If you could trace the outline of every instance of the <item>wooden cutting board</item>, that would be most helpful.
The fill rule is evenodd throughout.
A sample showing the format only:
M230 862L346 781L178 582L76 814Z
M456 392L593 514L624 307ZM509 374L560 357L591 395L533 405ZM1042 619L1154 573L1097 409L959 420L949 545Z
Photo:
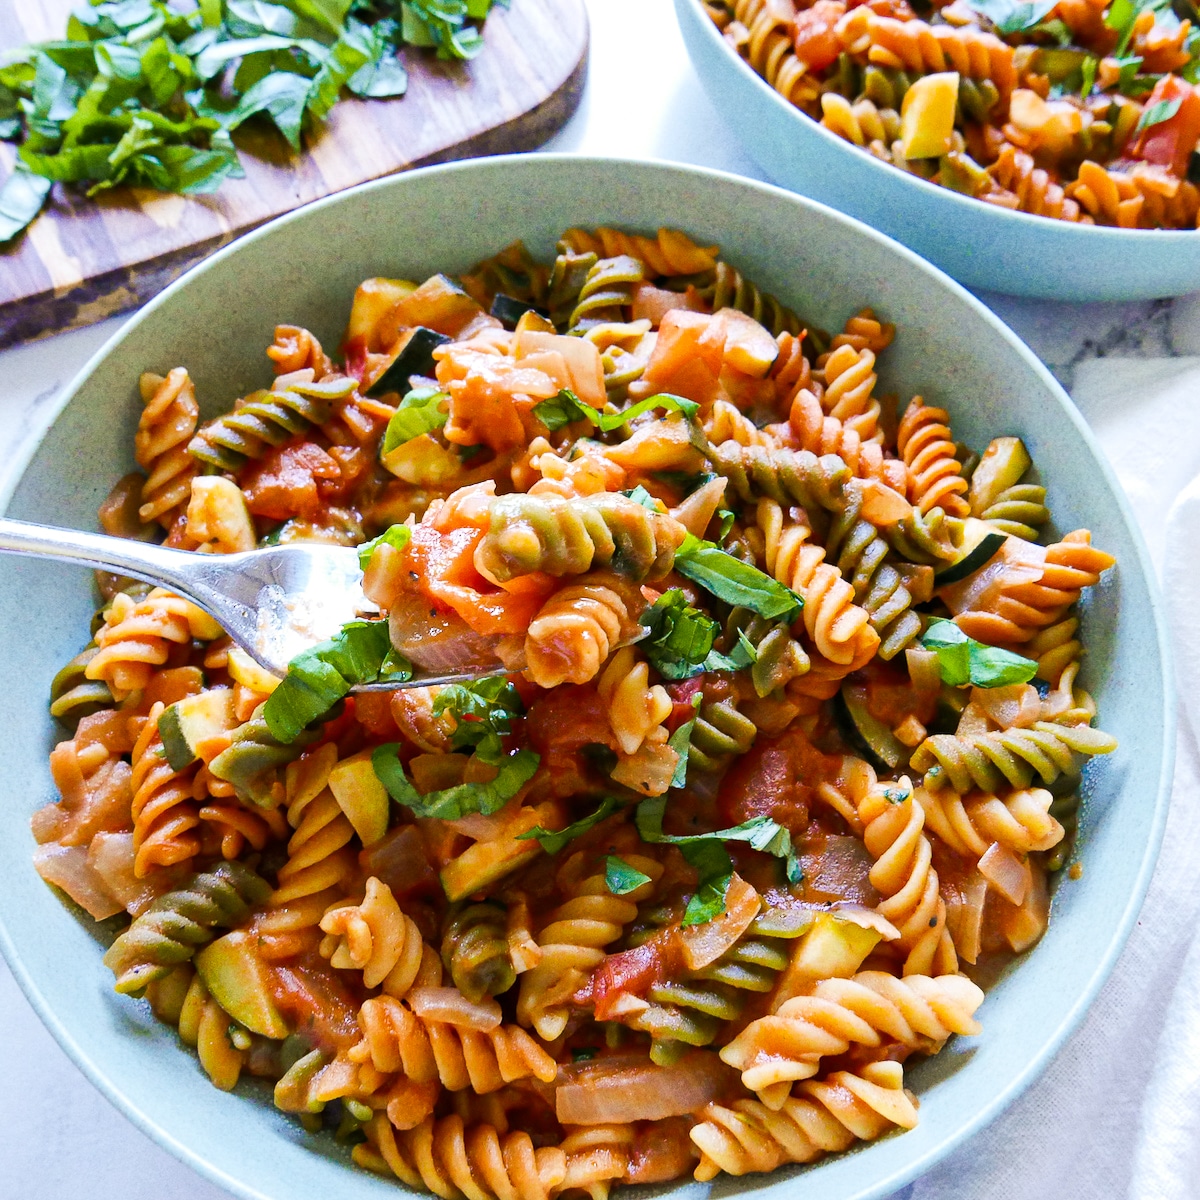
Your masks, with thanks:
M112 189L92 200L56 186L49 206L11 247L0 251L0 348L99 320L144 303L195 262L246 231L282 213L345 188L407 168L468 157L534 149L558 130L577 107L586 73L588 31L584 0L512 0L511 9L496 8L486 22L484 51L470 63L444 63L423 52L403 51L409 78L407 95L397 100L341 100L317 136L306 138L304 153L295 157L275 131L242 129L236 136L247 178L227 181L215 195L188 198L135 188ZM0 0L0 49L63 37L68 12L81 0ZM14 146L0 142L0 178L6 178L14 157Z

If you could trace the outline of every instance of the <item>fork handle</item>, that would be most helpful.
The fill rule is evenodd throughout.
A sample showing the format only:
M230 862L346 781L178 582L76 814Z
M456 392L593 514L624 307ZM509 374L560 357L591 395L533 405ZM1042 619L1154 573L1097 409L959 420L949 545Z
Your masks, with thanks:
M20 521L8 518L0 518L0 551L28 556L57 559L133 577L151 584L167 587L209 611L215 606L212 591L194 578L194 556L188 552L123 538Z

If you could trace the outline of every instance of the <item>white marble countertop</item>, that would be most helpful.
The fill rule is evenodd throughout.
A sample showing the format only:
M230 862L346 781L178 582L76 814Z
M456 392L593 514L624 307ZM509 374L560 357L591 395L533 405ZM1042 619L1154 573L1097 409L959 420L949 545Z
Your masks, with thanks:
M227 1194L172 1158L131 1125L96 1092L51 1039L0 960L0 1054L5 1064L5 1086L0 1091L0 1200L60 1200L81 1195L91 1200L124 1200L149 1190L156 1200L222 1200ZM588 0L592 21L592 56L587 87L578 114L545 149L595 154L667 159L723 169L759 179L766 177L740 148L709 102L687 59L669 0ZM1091 360L1108 357L1152 359L1200 355L1200 294L1176 300L1119 304L1067 305L988 295L982 298L1030 344L1068 389L1100 370ZM115 320L0 353L0 476L20 447L39 432L56 395L126 318Z

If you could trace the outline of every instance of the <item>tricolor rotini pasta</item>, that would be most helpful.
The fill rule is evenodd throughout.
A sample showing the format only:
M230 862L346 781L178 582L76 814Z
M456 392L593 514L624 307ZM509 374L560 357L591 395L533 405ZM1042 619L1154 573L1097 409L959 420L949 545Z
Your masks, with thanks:
M788 101L840 138L897 168L997 207L1071 222L1143 229L1194 229L1200 217L1197 164L1200 153L1200 35L1187 8L1081 0L1025 6L1012 0L939 0L923 5L900 0L703 0L706 12L738 55Z
M105 956L120 993L145 999L226 1092L249 1074L273 1080L276 1107L352 1143L355 1164L445 1197L544 1200L570 1191L603 1200L614 1186L771 1171L913 1127L919 1118L904 1066L980 1029L981 972L1033 945L1048 925L1051 879L1069 860L1084 765L1115 748L1087 691L1080 598L1115 566L1086 530L1058 531L1025 445L1003 431L976 455L953 435L963 397L880 395L878 366L899 331L865 306L832 335L817 333L708 246L670 228L652 234L570 229L544 264L518 242L455 279L363 281L336 354L299 326L277 326L264 386L203 425L185 368L143 377L136 464L104 504L106 528L210 555L305 539L359 545L371 615L294 661L283 681L263 671L193 604L143 584L108 592L86 648L53 680L50 710L68 732L50 756L60 799L34 815L35 868L98 920L130 918ZM1021 77L1004 43L863 11L837 33L871 62L874 103L947 62L1007 98ZM738 3L727 28L748 22L749 54L794 98L809 88L774 4ZM345 683L370 644L391 685L323 698L335 647Z

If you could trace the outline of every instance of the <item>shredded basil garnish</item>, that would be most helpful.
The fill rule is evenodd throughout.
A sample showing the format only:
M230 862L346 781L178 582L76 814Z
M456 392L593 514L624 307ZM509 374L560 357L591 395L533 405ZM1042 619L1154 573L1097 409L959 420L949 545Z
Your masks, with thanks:
M922 638L923 647L936 651L943 682L952 686L972 685L983 688L993 688L1027 682L1035 676L1038 663L1009 651L980 643L969 637L952 621L934 618Z
M719 599L736 607L744 607L767 619L793 621L803 606L803 599L783 584L756 568L734 557L713 543L701 540L689 533L676 553L674 564L677 571L697 583Z
M539 825L517 836L517 840L527 840L536 839L547 854L552 855L559 853L571 841L587 832L622 807L619 801L611 797L606 797L596 811L557 831L547 830Z
M650 877L616 856L609 855L605 861L605 880L608 891L614 895L627 895L652 880Z
M397 523L375 538L358 546L358 559L361 570L366 571L376 549L383 544L402 550L408 543L411 537L411 530L409 526Z
M644 399L624 410L614 413L602 413L580 400L574 392L563 388L557 395L541 402L533 407L532 414L553 433L572 422L582 420L605 432L612 432L645 413L658 409L668 413L681 412L691 420L699 411L698 403L670 394L662 394Z

